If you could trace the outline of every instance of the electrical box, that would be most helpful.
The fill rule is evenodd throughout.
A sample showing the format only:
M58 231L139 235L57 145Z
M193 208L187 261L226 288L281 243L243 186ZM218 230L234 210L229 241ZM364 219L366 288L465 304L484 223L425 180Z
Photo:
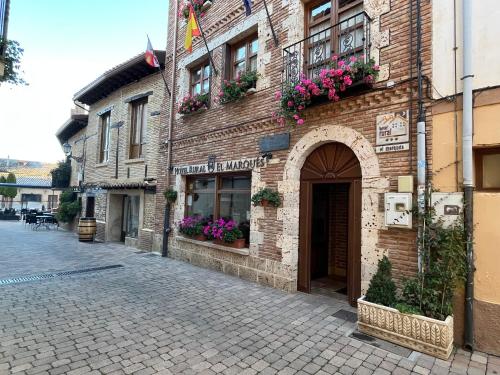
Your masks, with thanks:
M459 218L460 213L463 209L463 193L457 192L448 193L438 192L434 192L431 196L431 204L435 211L435 220L442 219L444 227L448 227L453 224L454 221Z
M414 184L413 183L413 176L409 175L410 176L398 176L398 192L401 193L413 193Z
M389 227L395 227L411 229L412 227L412 193L385 193L385 225Z

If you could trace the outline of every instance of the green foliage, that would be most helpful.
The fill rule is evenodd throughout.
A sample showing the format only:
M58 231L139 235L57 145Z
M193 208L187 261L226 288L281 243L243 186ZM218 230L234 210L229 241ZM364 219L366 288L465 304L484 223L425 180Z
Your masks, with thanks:
M172 189L169 189L164 192L165 199L166 199L168 203L173 203L176 201L177 197L177 191L176 191Z
M251 199L254 205L255 206L256 206L260 205L263 200L267 200L271 205L275 207L279 207L281 203L281 200L278 192L272 190L268 188L263 188L253 195Z
M15 198L17 195L17 188L15 187L5 187L3 190L3 195L6 197L11 198ZM16 183L16 178L15 174L11 173L9 173L6 179L6 183Z
M69 191L64 191L60 196L60 203L58 211L56 217L58 221L67 223L72 221L77 215L81 209L80 203L77 201L77 197L76 193Z
M1 186L0 187L0 196L4 195L5 187ZM4 176L0 176L0 183L6 183L6 178Z
M396 286L392 279L392 266L388 258L385 255L378 263L378 268L376 274L372 277L366 295L366 300L370 302L379 304L391 307L395 305L396 301Z
M419 309L414 306L412 306L402 302L399 302L394 306L398 311L405 314L409 314L422 315L422 313Z
M403 281L402 302L419 310L426 316L442 320L453 313L453 297L455 288L460 284L465 284L467 268L466 255L466 238L462 219L458 219L450 227L445 227L442 221L436 220L433 210L428 210L428 214L424 218L424 237L425 245L422 256L423 262L422 271L415 277Z
M219 93L219 102L222 104L228 103L237 100L246 95L247 91L251 88L255 88L256 83L260 75L255 71L249 71L237 76L236 80L224 80L221 90Z
M65 188L69 187L70 183L71 175L71 162L69 159L65 161L59 161L57 167L51 170L52 180L52 188Z
M0 58L3 58L5 64L5 68L3 77L0 76L0 82L4 82L9 83L15 85L28 85L26 81L21 77L21 60L24 50L22 49L17 41L0 39ZM5 52L4 53L3 57L1 57L1 51Z

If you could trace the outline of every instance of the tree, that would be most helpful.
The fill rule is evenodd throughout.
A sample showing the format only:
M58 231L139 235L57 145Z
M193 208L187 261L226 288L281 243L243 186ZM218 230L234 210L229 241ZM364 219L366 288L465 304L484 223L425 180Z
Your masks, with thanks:
M10 203L9 208L11 208L13 199L17 196L17 188L15 187L5 187L4 190L4 195L8 198L10 198ZM7 184L8 183L16 183L16 177L14 173L9 173L6 179Z
M0 58L4 60L5 67L3 76L0 76L0 82L4 82L9 83L15 85L29 85L21 76L22 73L21 68L21 58L23 54L24 50L17 41L11 40L0 39L0 51L3 51L3 56L0 55Z
M52 188L65 188L69 187L70 183L71 175L71 162L68 158L68 160L58 162L58 166L51 170L52 180Z
M5 204L5 190L6 188L2 186L0 186L1 205L2 208L4 208ZM1 176L0 177L0 183L6 183L6 179L3 175Z

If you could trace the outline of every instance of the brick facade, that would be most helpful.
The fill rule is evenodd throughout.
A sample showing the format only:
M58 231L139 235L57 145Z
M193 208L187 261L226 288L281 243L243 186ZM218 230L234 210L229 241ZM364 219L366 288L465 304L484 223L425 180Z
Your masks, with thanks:
M364 0L364 9L371 18L371 42L370 53L381 66L379 81L372 90L346 98L336 103L328 103L312 107L305 112L305 125L290 130L290 146L288 150L273 151L271 160L263 167L254 169L252 173L252 194L262 187L269 187L279 191L284 203L278 208L251 207L249 255L235 254L210 245L183 240L175 228L169 242L169 256L287 290L296 290L297 274L300 185L300 171L307 156L323 143L340 142L350 147L358 158L362 171L362 225L361 232L362 264L361 287L365 290L380 258L386 253L392 261L397 280L416 272L416 230L386 228L384 224L380 198L383 193L397 190L397 175L416 175L416 88L414 58L411 53L410 17L408 1ZM260 156L259 137L283 133L289 129L278 127L270 116L278 107L272 96L281 86L282 48L304 38L304 5L300 0L276 1L267 1L280 46L275 46L262 3L255 4L252 15L247 18L241 2L217 2L201 20L219 75L212 75L210 110L190 116L174 115L172 142L172 166L206 164L209 156L215 154L219 162ZM226 45L231 44L243 36L258 31L259 46L257 69L261 76L257 83L257 92L236 102L222 105L215 100L225 74ZM411 139L409 151L375 154L375 119L378 114L411 110ZM172 70L176 71L175 103L189 91L189 67L207 58L206 51L200 38L194 45L192 54L187 54L182 47L186 22L179 20L177 54L177 66L172 66L174 22L170 22L167 49L166 75L170 78ZM171 214L173 225L185 215L186 176L171 174L170 181L179 194ZM430 2L422 4L424 74L430 78ZM155 247L160 247L165 202L159 195L157 201ZM160 148L159 191L166 190L166 148ZM167 96L162 106L162 143L168 140L169 100ZM175 18L175 2L170 3L170 20ZM426 124L431 129L430 116ZM430 138L427 145L430 151Z

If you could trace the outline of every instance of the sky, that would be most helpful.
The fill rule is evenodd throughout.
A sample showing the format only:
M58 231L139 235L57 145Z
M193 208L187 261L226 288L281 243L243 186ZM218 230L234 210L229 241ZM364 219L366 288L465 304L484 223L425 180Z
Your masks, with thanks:
M146 50L148 34L155 49L165 49L167 37L168 0L11 0L8 34L9 39L18 41L25 50L22 61L23 77L30 85L24 87L1 84L0 89L0 158L53 162L62 160L64 156L55 133L70 116L70 111L74 106L72 100L74 94L107 70Z

